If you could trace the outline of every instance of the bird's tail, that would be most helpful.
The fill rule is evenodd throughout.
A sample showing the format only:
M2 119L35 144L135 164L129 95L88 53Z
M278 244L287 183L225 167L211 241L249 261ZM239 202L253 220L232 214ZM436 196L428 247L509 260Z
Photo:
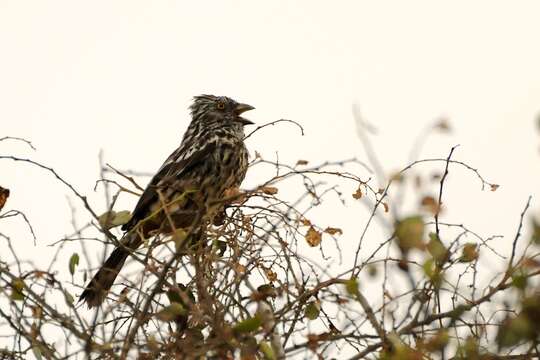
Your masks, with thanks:
M116 247L99 270L90 281L83 292L78 300L86 302L89 308L98 306L102 303L131 251L135 250L140 243L140 237L135 233L129 233L122 241L123 245Z

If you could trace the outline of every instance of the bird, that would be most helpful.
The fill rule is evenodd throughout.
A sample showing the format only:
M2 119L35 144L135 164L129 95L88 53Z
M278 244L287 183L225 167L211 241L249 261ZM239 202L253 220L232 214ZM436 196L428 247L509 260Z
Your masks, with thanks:
M124 234L116 247L88 284L78 300L86 303L89 308L96 307L102 303L129 255L139 247L147 237L162 234L166 235L179 228L188 228L193 232L198 224L209 223L222 207L228 189L238 188L245 177L248 166L248 151L244 142L244 126L255 123L241 116L244 112L255 109L251 105L240 103L226 96L206 95L194 96L191 106L191 121L178 147L163 163L144 190L131 214L131 219L121 227Z

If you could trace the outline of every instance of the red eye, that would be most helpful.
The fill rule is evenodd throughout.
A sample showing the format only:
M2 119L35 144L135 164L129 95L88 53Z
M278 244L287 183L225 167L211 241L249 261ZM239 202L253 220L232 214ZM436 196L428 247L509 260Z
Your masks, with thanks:
M225 109L225 104L222 102L218 102L217 105L217 109L221 110Z

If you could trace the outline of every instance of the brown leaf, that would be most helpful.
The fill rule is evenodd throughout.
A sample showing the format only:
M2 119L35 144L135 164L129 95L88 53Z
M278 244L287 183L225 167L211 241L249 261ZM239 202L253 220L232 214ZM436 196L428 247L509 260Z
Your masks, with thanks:
M362 189L361 191L361 186L360 184L356 191L352 196L353 198L358 200L359 199L363 196Z
M270 269L266 269L265 273L266 275L266 276L270 282L273 282L277 280L277 274Z
M402 173L398 171L399 172L395 172L390 175L390 181L401 183L404 179L404 177Z
M242 274L244 274L246 271L246 267L243 265L239 263L235 263L237 264L234 264L234 269L235 269L237 273Z
M296 164L296 166L305 165L309 164L308 163L308 161L306 160L298 160Z
M269 195L274 195L278 193L278 189L275 187L268 186L264 186L259 188L259 190L263 193Z
M495 191L501 186L497 184L490 184L490 190L494 192Z
M477 247L477 244L473 243L468 243L463 246L461 259L460 257L459 261L462 262L471 262L477 259L479 255Z
M312 225L308 230L305 237L307 242L310 246L315 247L319 245L321 243L322 237L321 233L316 230Z
M244 202L246 198L245 193L241 192L239 188L237 187L232 187L227 189L226 189L224 193L224 198L228 200L229 198L228 203L234 204L238 204Z
M435 215L439 213L441 209L440 205L436 199L434 197L430 196L424 196L421 201L421 205L428 211L432 214Z
M332 235L339 234L337 235L342 235L343 233L343 231L339 228L328 227L323 231L326 233Z
M389 211L389 206L386 202L382 202L382 204L384 208L385 213L388 213Z
M522 262L523 266L531 268L536 268L540 267L540 261L531 257L525 257Z
M6 202L8 197L9 197L10 193L9 189L6 189L2 187L0 187L0 209L1 211Z
M449 132L451 129L448 118L444 117L441 117L437 123L435 124L434 128L439 130L443 132Z

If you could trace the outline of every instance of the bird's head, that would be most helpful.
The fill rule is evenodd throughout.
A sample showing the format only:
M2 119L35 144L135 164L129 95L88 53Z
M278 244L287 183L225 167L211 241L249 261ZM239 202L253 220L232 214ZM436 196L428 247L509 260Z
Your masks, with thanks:
M230 124L235 126L242 127L246 125L253 124L253 122L242 117L241 114L247 111L254 109L254 107L250 105L238 102L230 98L224 96L204 95L195 96L193 103L190 107L193 119L200 119L204 121L215 122L222 124Z

